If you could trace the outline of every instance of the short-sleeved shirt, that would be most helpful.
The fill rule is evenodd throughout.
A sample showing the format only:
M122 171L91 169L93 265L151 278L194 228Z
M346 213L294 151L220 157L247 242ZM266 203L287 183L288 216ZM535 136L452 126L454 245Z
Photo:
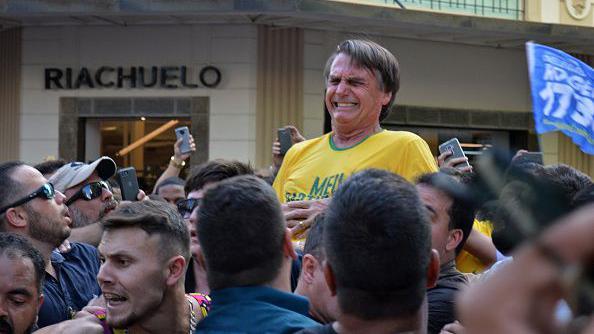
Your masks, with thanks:
M91 299L102 294L96 279L100 266L99 256L96 248L88 244L72 242L71 245L71 251L67 253L61 254L56 250L52 252L50 260L56 272L58 280L46 273L43 285L44 302L39 312L38 325L40 328L61 322L70 319L75 312L79 311L88 304Z
M198 325L195 333L212 333L257 334L273 333L277 334L293 333L301 329L318 325L315 321L308 317L309 303L306 298L268 287L260 286L247 286L222 289L211 291L211 307L207 317L202 320Z
M316 200L331 197L341 183L352 174L365 169L374 168L387 170L399 175L412 182L419 175L437 171L437 165L426 142L418 136L410 132L384 130L368 137L359 143L349 148L338 148L333 144L332 133L296 144L287 153L273 185L279 199L283 203L292 201L309 200Z

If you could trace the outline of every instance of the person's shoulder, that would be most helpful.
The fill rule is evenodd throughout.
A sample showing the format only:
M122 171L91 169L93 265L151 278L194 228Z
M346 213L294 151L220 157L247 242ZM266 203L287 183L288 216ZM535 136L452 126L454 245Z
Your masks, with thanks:
M378 134L383 138L389 139L389 140L405 142L405 143L419 141L423 141L423 139L418 135L414 133L407 131L398 131L386 130Z
M62 254L66 262L75 265L80 266L84 266L92 268L96 271L100 265L99 254L97 248L91 245L85 243L71 242L71 249L69 252Z
M89 244L77 242L70 242L71 248L70 252L66 253L67 254L88 254L94 256L98 255L98 253L97 248Z
M70 245L70 252L66 253L67 254L86 254L90 255L95 256L100 253L97 250L97 248L91 245L83 243L84 242L71 242Z
M323 144L329 140L329 137L331 133L328 133L323 135L294 144L292 148L294 147L297 150L301 150L318 145Z

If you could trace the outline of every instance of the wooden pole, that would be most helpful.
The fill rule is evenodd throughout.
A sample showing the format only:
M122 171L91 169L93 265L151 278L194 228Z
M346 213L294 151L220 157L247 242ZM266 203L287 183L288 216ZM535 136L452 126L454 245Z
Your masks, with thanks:
M119 156L123 156L127 154L133 150L143 145L157 136L178 124L180 122L177 120L171 120L148 134L144 136L127 146L118 151L116 155Z

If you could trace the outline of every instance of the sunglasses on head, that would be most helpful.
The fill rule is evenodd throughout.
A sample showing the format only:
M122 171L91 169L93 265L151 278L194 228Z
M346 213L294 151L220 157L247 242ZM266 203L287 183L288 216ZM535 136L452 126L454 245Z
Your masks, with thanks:
M87 183L65 202L67 206L80 199L87 201L89 201L99 197L102 195L103 189L111 191L111 186L105 181L97 181L95 182Z
M55 198L55 192L54 188L52 184L48 182L32 193L21 199L15 202L0 209L0 214L2 214L12 207L16 207L24 204L38 197L43 198L47 200Z
M177 204L176 203L179 212L182 217L186 217L186 215L190 215L194 209L198 207L200 200L198 199L190 198L192 199L187 199L178 201Z

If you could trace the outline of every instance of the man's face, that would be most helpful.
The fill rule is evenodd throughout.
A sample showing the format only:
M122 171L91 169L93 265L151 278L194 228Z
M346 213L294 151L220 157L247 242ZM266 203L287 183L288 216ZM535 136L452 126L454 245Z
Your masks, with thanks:
M33 263L30 259L17 256L13 258L8 258L4 253L0 257L0 333L13 333L17 334L26 333L30 333L32 327L36 321L38 311L43 301L43 297L40 295L35 277L35 271Z
M117 203L115 200L111 191L107 189L103 189L100 196L91 200L79 199L69 205L73 221L73 226L74 228L86 226L97 222L107 214L117 207ZM95 171L88 179L77 185L66 190L65 193L67 200L75 194L84 186L93 182L101 181L101 180Z
M169 203L174 205L180 200L186 199L185 198L185 196L184 187L180 185L171 184L169 185L163 186L159 188L158 193L161 197L162 197Z
M325 323L329 323L335 321L338 317L339 310L336 296L333 296L327 283L324 276L323 264L310 254L307 254L308 260L304 257L303 261L311 261L313 266L307 270L311 270L311 284L307 292L309 296L305 296L310 300L311 307L316 314L314 315Z
M197 206L192 212L189 217L184 217L187 226L190 233L191 241L190 248L191 253L195 259L200 250L200 246L197 233L197 225L198 221L197 214L199 206ZM188 199L201 199L204 195L204 189L193 191L188 194Z
M161 237L157 234L150 235L138 227L128 227L104 232L101 242L98 248L102 263L97 278L106 302L107 323L114 328L125 328L152 316L162 303L167 288L166 281L165 261L159 256L161 247Z
M331 118L333 126L349 131L374 127L379 124L379 116L382 106L388 103L391 97L391 93L385 93L380 87L377 79L375 73L360 67L351 62L350 56L341 53L336 56L332 63L326 86L326 91L325 102Z
M419 184L416 187L421 199L430 213L431 225L432 248L438 250L440 258L440 263L444 264L454 258L455 254L454 249L451 248L452 244L450 241L452 231L449 230L449 224L450 220L449 211L453 202L451 198L441 191L427 185Z
M62 242L70 236L70 230L71 220L68 208L64 205L65 197L61 192L55 190L55 197L48 200L42 197L36 198L21 206L27 215L28 227L28 234L30 238L50 244L55 247L59 246ZM22 186L22 197L32 193L48 182L35 168L28 166L20 166L14 173L12 177L20 182Z

